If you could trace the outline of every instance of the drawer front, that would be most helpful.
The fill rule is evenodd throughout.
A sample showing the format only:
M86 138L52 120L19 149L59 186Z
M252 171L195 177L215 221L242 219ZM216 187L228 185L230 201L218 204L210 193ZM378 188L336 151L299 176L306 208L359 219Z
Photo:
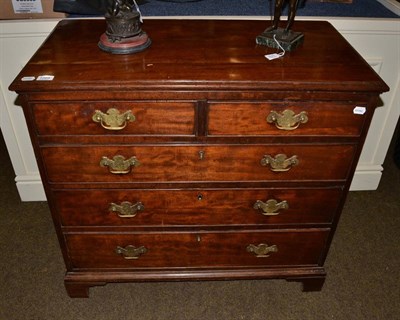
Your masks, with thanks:
M270 145L246 146L242 145L200 146L179 146L171 145L149 146L113 146L91 147L45 147L41 149L48 177L51 182L164 182L197 181L269 181L274 180L285 181L292 180L296 181L309 180L343 180L347 177L355 149L353 145L286 145ZM284 166L286 171L280 171L280 166Z
M195 104L191 102L144 102L140 101L126 102L118 102L110 101L108 102L68 103L37 103L32 105L37 131L39 135L96 135L113 134L148 135L193 135L195 124ZM109 111L114 108L117 111Z
M241 232L157 233L133 234L66 234L66 241L73 268L155 268L228 267L317 265L329 233L329 229L306 229L300 230Z
M277 135L306 135L345 136L359 136L365 119L365 115L354 114L355 104L342 104L331 102L277 103L267 103L212 103L209 105L208 124L208 135L242 135L246 136Z
M219 225L266 225L283 224L330 223L335 212L342 194L342 188L321 189L229 189L217 190L213 189L199 190L60 190L52 192L55 197L62 224L66 226L182 226Z

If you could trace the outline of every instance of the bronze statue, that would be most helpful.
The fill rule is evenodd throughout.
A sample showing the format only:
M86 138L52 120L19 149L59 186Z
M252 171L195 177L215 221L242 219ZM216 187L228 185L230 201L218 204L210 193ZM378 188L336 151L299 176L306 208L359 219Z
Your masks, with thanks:
M291 31L291 28L294 22L295 17L299 0L288 0L289 2L288 20L285 28L280 28L279 24L282 12L283 6L287 0L275 0L274 16L273 19L272 26L268 27L262 34L256 37L256 43L270 47L282 49L287 51L291 51L298 47L303 41L304 37L303 33Z
M287 25L285 29L286 31L290 30L292 26L294 21L298 3L299 0L289 0L289 5L288 20ZM273 26L272 26L274 30L278 28L278 23L279 23L283 7L283 5L285 2L285 0L276 0L275 3Z
M117 16L122 13L124 13L126 14L133 11L134 9L134 5L132 1L126 0L114 0L111 4L111 5L108 9L108 11L109 15L113 16Z
M138 6L136 0L109 0L109 5L105 17L106 23L107 25L106 32L101 35L98 45L103 51L115 54L129 54L143 51L150 46L151 41L147 34L141 28L142 23L141 14Z

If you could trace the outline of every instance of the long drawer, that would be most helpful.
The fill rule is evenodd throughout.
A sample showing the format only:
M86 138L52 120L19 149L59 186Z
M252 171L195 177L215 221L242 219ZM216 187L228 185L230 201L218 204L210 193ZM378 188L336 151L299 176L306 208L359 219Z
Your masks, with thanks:
M247 189L163 190L57 190L53 192L61 219L62 225L67 226L191 226L208 225L257 225L330 223L337 209L342 192L342 188L302 189Z
M259 266L285 266L318 265L320 257L327 240L329 229L306 229L302 230L290 230L246 232L197 232L187 233L183 232L169 233L143 233L131 234L127 233L111 234L91 234L77 233L65 235L70 259L74 268L184 268L201 268Z
M88 135L111 134L148 135L194 135L195 125L195 104L192 102L175 102L171 101L155 102L147 102L139 101L123 102L106 101L102 102L70 103L36 103L32 105L35 121L36 130L39 135Z
M359 136L365 119L365 115L353 111L357 104L329 102L296 102L276 103L278 102L240 103L210 103L208 117L208 135L234 135L253 136L272 135L276 136L283 135L298 135L303 136L308 135L313 136L317 135L332 136Z
M347 178L355 150L354 145L285 145L187 145L116 146L82 147L45 147L41 149L48 178L50 182L147 182L224 181L265 181L276 180L283 181L294 180L298 181L311 180L343 180Z

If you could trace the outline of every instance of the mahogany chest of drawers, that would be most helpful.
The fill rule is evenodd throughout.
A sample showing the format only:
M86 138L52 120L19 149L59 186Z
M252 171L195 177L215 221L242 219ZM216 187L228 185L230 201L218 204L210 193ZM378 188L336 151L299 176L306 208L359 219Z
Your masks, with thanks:
M115 282L175 280L250 279L280 278L304 283L304 290L321 290L326 273L323 266L379 95L389 88L331 25L325 22L296 22L295 29L304 33L305 41L301 47L277 60L269 61L263 56L272 50L256 45L255 38L266 26L264 21L146 20L144 26L154 43L146 51L132 55L112 55L99 50L96 43L106 27L104 20L61 21L10 87L20 95L66 267L65 284L70 297L88 297L89 287ZM53 80L24 80L43 75L53 76Z

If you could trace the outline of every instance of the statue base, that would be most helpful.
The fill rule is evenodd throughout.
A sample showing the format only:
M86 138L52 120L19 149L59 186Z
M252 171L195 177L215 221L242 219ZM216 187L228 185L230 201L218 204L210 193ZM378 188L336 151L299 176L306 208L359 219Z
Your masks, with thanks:
M104 33L102 34L98 43L99 48L106 52L114 54L128 54L140 52L148 48L151 44L151 40L145 32L141 32L141 33L137 35L132 37L124 38L115 41L111 41L108 36Z
M282 48L286 51L292 51L298 47L299 45L303 43L304 39L304 35L299 32L294 32L290 30L286 30L282 28L272 29L274 28L270 27L265 30L262 34L256 37L256 43L262 45L273 48L279 48L279 47L276 41L278 41Z

